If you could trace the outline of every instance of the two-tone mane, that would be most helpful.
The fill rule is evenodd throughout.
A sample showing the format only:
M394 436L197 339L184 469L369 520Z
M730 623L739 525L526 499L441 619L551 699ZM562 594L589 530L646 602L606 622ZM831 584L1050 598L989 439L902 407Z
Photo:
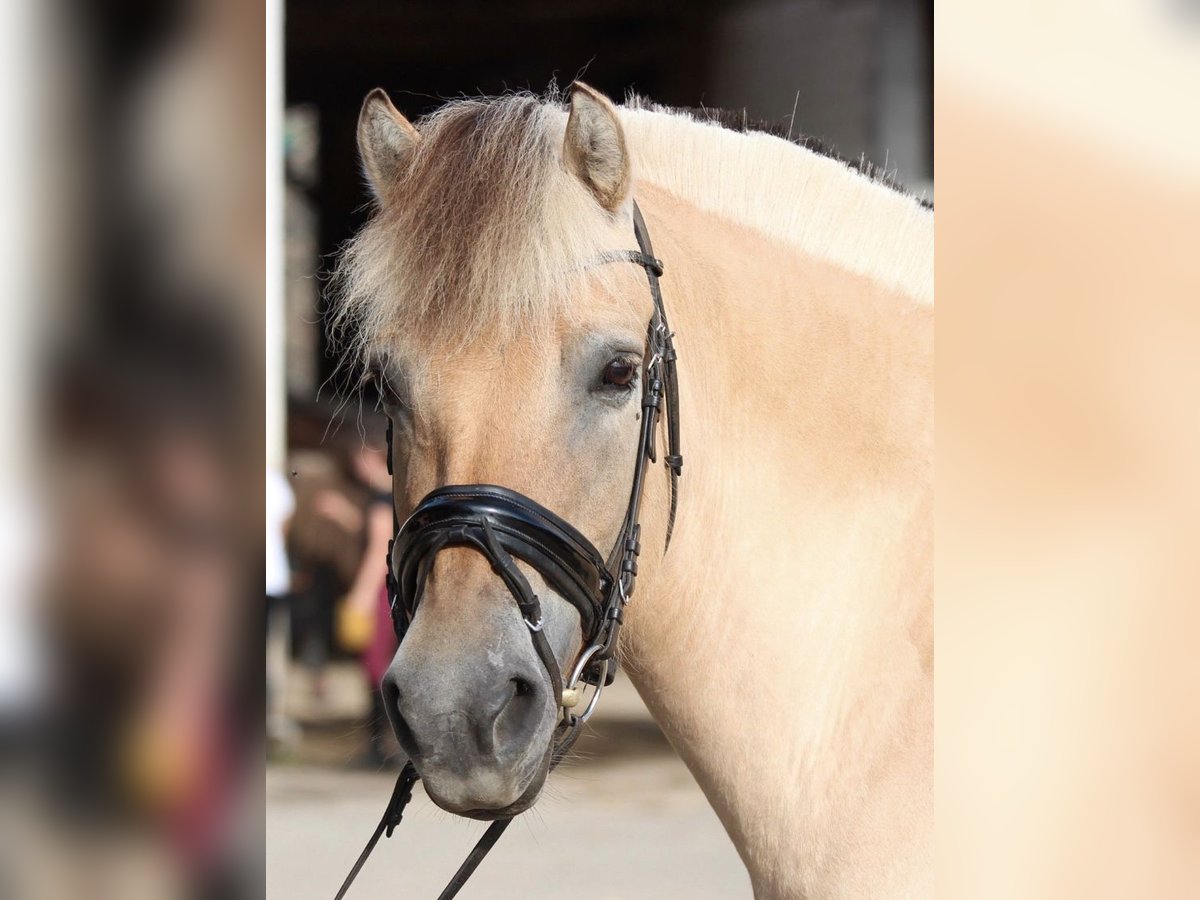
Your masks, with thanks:
M933 300L932 219L930 206L906 192L883 171L862 160L858 165L840 159L820 142L798 136L793 140L747 124L738 129L736 117L710 110L686 111L657 106L636 99L620 112L638 176L707 210L749 226L929 303Z

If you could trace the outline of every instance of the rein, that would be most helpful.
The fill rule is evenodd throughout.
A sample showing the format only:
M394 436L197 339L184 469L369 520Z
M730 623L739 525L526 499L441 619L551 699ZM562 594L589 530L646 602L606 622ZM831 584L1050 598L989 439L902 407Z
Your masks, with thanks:
M630 498L618 537L607 557L565 520L516 491L490 484L446 485L427 494L401 526L393 504L395 536L389 543L387 585L393 625L401 642L415 614L436 554L449 546L468 546L483 554L513 596L562 710L549 749L551 771L562 760L593 713L604 687L614 679L617 667L616 650L625 608L634 592L641 544L640 513L647 463L657 463L656 428L665 412L667 449L663 460L670 474L670 501L666 538L669 547L675 519L682 458L679 452L678 393L675 352L659 284L664 266L655 256L642 214L634 202L632 223L639 250L605 253L596 263L632 262L646 271L654 309L648 328L648 359L644 362L641 425ZM541 603L513 557L533 568L553 590L578 609L586 644L565 681L544 633ZM382 818L334 899L343 898L382 835L392 836L420 776L410 760L403 767ZM453 899L511 822L512 817L493 821L437 900ZM388 471L392 473L392 424L389 418L387 433ZM589 684L595 690L581 713L575 713Z

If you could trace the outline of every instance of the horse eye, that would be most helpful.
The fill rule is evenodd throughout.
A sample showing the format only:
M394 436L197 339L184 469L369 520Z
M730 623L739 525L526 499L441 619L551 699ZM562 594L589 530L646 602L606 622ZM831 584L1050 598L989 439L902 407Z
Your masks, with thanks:
M606 367L603 373L602 382L606 385L621 387L628 387L632 382L636 373L635 365L631 362L624 360L612 360Z

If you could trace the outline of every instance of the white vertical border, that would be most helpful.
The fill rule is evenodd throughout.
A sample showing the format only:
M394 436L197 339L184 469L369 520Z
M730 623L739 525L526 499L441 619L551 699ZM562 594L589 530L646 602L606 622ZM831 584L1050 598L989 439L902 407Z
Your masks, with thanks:
M45 10L34 1L0 3L0 120L6 127L0 146L0 268L6 281L0 296L0 315L10 336L0 360L0 420L0 595L0 714L15 719L32 711L43 687L44 660L36 624L36 582L45 539L42 500L38 495L37 448L42 440L37 402L43 387L36 379L43 363L45 320L50 314L48 274L40 269L47 258L42 243L46 238L46 216L38 201L49 176L38 153L38 141L46 139L38 101L52 94L60 86L46 77L42 54L49 42ZM69 259L73 246L63 250Z
M282 472L286 464L286 396L285 343L286 314L284 190L284 111L285 101L284 78L284 57L285 19L284 0L265 0L265 309L264 318L265 340L264 354L265 372L265 441L266 463Z

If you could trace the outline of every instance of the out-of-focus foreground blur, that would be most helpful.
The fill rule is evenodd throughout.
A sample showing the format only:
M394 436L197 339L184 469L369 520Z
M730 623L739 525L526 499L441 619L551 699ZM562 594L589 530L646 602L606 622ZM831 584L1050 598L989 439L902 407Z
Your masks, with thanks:
M937 325L936 751L939 890L946 898L1194 898L1200 895L1200 405L1200 16L1195 3L1067 0L1054 3L939 2L936 21Z
M0 894L9 897L229 897L261 895L262 393L264 22L262 6L237 2L125 2L3 4L3 61L4 307L6 334L3 448L3 598L0 602Z

